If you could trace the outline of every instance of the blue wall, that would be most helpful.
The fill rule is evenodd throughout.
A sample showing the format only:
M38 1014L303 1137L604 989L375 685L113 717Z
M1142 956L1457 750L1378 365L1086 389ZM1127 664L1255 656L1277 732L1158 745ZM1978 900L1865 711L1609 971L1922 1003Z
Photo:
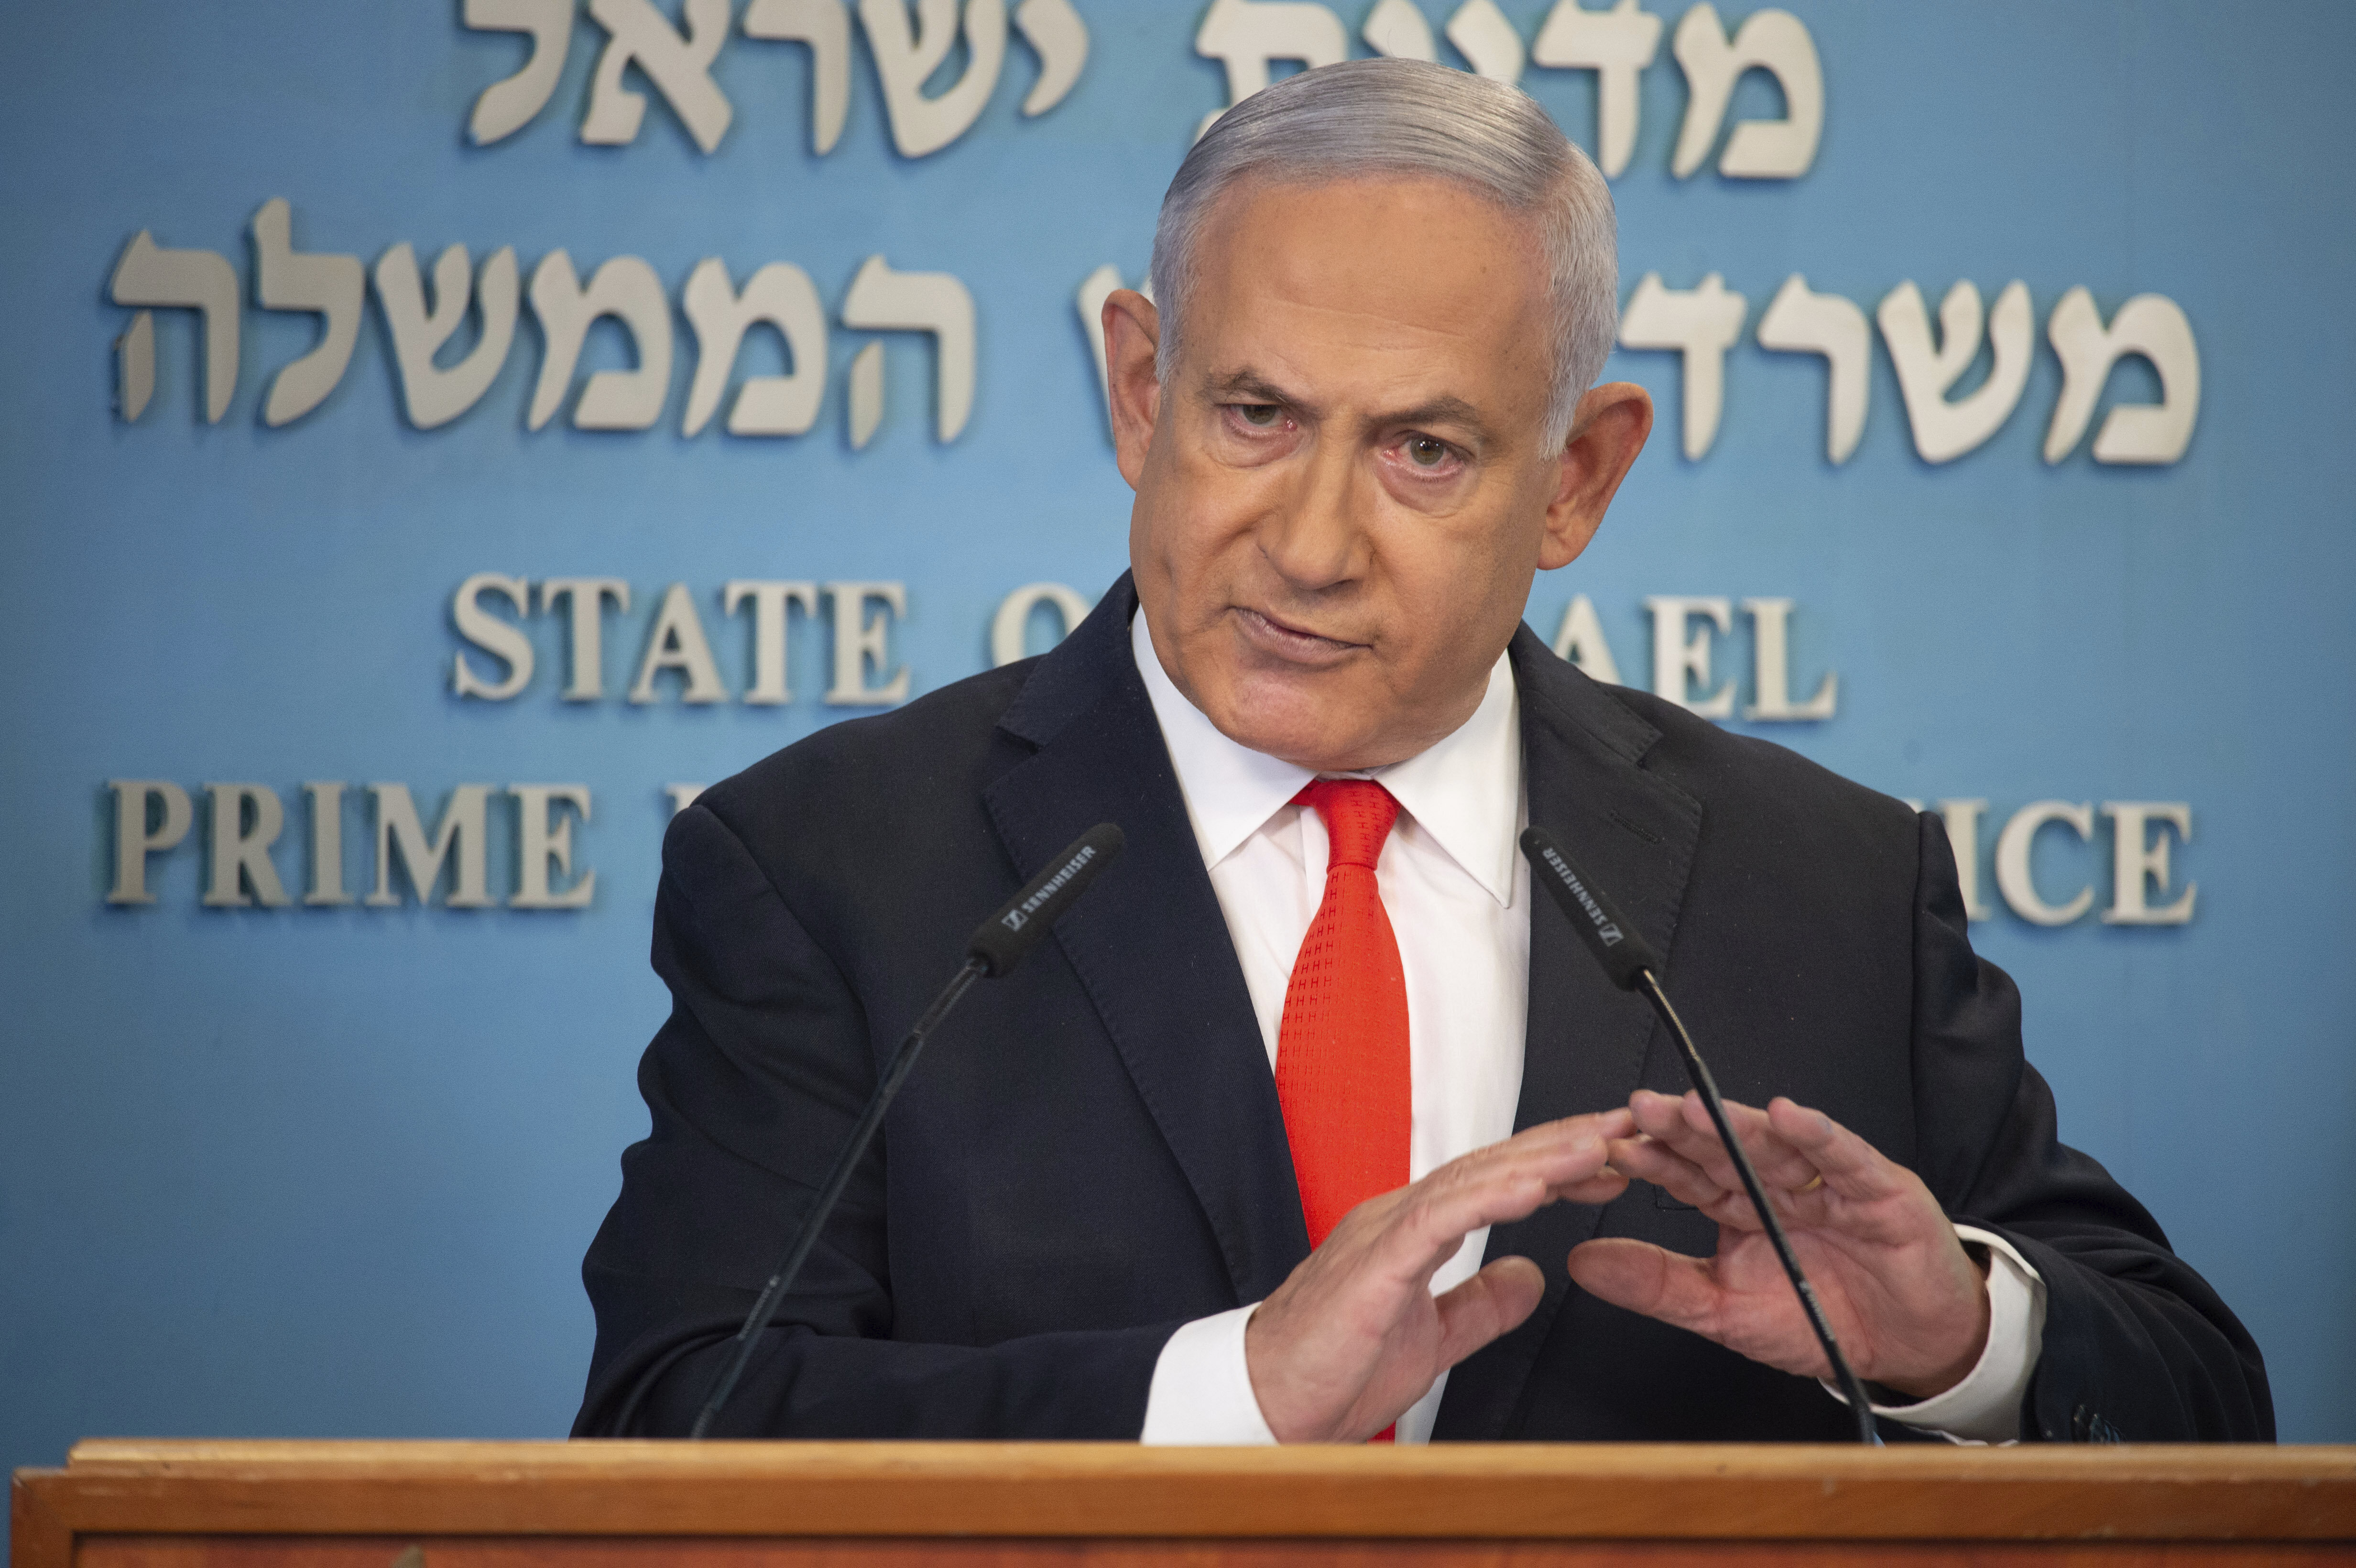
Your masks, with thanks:
M733 695L749 682L749 636L716 603L731 578L900 581L909 599L891 647L923 691L983 667L991 613L1018 584L1054 580L1094 597L1123 564L1126 510L1072 293L1100 263L1141 274L1160 191L1226 79L1192 48L1201 6L1079 0L1094 47L1071 96L1036 120L1018 112L1037 67L1019 41L980 123L943 152L900 158L863 38L841 145L813 154L803 52L733 39L714 71L736 122L708 157L655 93L634 144L586 147L575 138L602 31L584 14L553 104L516 136L478 148L462 132L476 95L523 58L518 37L465 31L455 5L12 4L0 97L0 1466L56 1462L80 1435L549 1435L568 1424L591 1339L575 1267L645 1120L630 1072L666 1002L643 959L669 783L713 781L851 709L823 704L826 623L794 622L791 704L622 702L664 586L689 584ZM1715 271L1751 302L1714 446L1682 459L1676 355L1622 352L1614 371L1654 389L1664 421L1591 552L1535 590L1530 619L1551 636L1574 592L1590 596L1625 679L1651 678L1648 593L1791 597L1796 696L1837 670L1840 710L1824 723L1750 726L1894 795L1989 799L1978 944L2023 982L2031 1058L2056 1082L2066 1136L2112 1165L2252 1324L2269 1357L2286 1438L2356 1440L2351 1040L2356 664L2351 161L2356 13L2338 5L1792 3L1820 51L1829 108L1814 167L1789 182L1668 172L1687 90L1665 35L1619 197L1625 286L1650 270L1678 289ZM674 298L700 258L805 267L831 315L865 257L962 278L979 309L979 397L958 440L934 439L927 347L893 335L884 422L863 452L844 437L847 368L868 335L837 326L827 407L811 434L776 441L678 433L695 347L684 319L662 423L641 433L523 428L541 343L530 317L483 401L443 430L410 429L374 292L354 359L324 407L281 430L260 421L270 377L312 341L316 318L256 309L246 223L267 197L293 202L296 247L375 258L395 241L544 255L646 257ZM597 888L584 911L201 908L205 823L148 866L154 906L109 908L114 778L262 782L290 808L276 865L298 900L305 872L303 780L345 780L346 884L369 890L367 783L405 781L429 816L460 783L581 782L595 799L575 845ZM1826 463L1822 361L1757 348L1750 327L1790 272L1871 310L1901 281L2029 284L2040 335L2027 393L1994 440L1948 465L1916 457L1888 352L1876 341L1869 417L1854 459ZM2201 891L2189 925L2034 927L2003 909L1987 864L2004 816L2042 798L2190 802L2196 826L2173 870ZM2062 376L2045 321L2077 284L2108 315L2138 292L2172 298L2199 335L2204 398L2184 459L2149 469L2040 456ZM603 702L561 700L561 619L530 617L540 672L512 702L455 697L453 591L484 572L626 578L634 603L607 623ZM227 257L245 287L241 379L226 419L205 423L188 313L158 311L155 403L136 423L115 414L113 268L138 230ZM2091 881L2109 905L2108 840L2047 831L2037 870L2051 898ZM1593 78L1532 67L1525 84L1591 148ZM514 887L511 802L492 809L492 892ZM2117 373L2105 403L2150 399L2157 380L2137 363ZM1778 94L1754 73L1734 112L1772 117ZM1717 652L1748 697L1748 629ZM630 362L606 325L584 370ZM1526 41L1548 6L1502 0Z

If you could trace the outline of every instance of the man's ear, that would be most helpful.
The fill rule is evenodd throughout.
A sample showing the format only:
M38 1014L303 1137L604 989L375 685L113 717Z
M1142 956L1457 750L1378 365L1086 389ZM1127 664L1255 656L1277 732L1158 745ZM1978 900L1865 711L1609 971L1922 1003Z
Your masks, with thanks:
M1558 488L1547 508L1539 567L1549 571L1569 564L1588 548L1620 485L1644 447L1653 425L1654 411L1649 394L1638 385L1622 382L1599 385L1582 397L1560 457Z
M1161 395L1157 360L1160 324L1155 305L1136 291L1122 289L1111 293L1102 308L1110 410L1119 470L1133 489L1140 485L1158 416Z

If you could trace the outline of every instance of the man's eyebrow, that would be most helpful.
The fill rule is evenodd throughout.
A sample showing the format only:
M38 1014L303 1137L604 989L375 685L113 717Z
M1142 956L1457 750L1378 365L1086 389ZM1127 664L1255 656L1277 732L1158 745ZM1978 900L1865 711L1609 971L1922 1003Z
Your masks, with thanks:
M1473 403L1450 393L1408 408L1383 412L1373 421L1383 427L1453 425L1467 431L1475 440L1486 440L1491 428ZM1212 401L1260 403L1294 408L1303 408L1300 398L1266 379L1260 373L1248 368L1209 378L1205 383L1205 392Z
M1244 401L1296 407L1298 399L1267 380L1255 370L1242 369L1210 378L1205 384L1205 391L1215 401Z
M1485 439L1490 433L1489 425L1473 404L1454 395L1444 395L1413 407L1379 415L1377 422L1385 426L1422 426L1440 424L1452 424L1465 429L1477 439Z

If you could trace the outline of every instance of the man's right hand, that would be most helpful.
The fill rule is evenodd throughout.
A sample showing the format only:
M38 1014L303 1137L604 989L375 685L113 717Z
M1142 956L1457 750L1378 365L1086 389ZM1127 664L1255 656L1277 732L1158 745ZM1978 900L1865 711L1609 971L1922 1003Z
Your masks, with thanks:
M1634 1136L1633 1117L1625 1108L1546 1124L1453 1161L1419 1180L1360 1204L1254 1313L1246 1330L1246 1354L1252 1388L1269 1428L1280 1442L1365 1442L1396 1422L1444 1371L1526 1319L1543 1297L1543 1276L1537 1264L1521 1257L1501 1258L1436 1298L1430 1290L1432 1277L1475 1230L1524 1218L1549 1201L1604 1203L1621 1195L1628 1179L1608 1167L1607 1140Z

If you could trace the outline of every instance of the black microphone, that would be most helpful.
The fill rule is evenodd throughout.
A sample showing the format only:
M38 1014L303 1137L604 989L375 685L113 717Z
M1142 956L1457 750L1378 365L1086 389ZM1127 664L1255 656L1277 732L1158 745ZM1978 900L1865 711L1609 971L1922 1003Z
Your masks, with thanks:
M1564 856L1546 830L1532 826L1519 840L1537 881L1545 886L1615 986L1644 994L1679 1047L1687 1073L1738 1172L1855 1417L1862 1444L1882 1445L1866 1392L1843 1356L1819 1303L1801 1268L1750 1160L1730 1124L1719 1088L1659 983L1660 960L1633 923L1621 917L1605 895Z
M1021 962L1125 846L1125 837L1116 823L1100 823L1069 846L997 913L977 929L969 944L967 961L916 1021L895 1051L788 1250L769 1278L738 1334L734 1354L714 1381L691 1429L691 1439L703 1439L736 1386L758 1343L815 1243L894 1096L914 1066L926 1039L979 977L1002 978Z

